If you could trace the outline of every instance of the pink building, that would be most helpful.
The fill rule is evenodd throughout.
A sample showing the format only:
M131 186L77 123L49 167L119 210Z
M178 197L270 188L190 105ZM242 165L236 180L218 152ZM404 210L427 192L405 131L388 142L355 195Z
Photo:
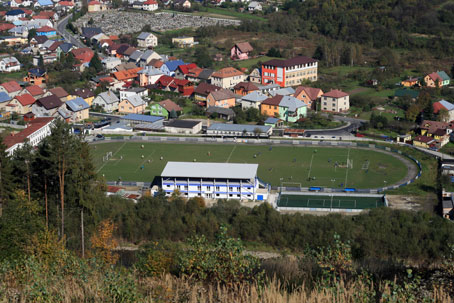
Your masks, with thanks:
M231 59L234 60L244 60L249 59L250 52L254 51L253 50L253 47L248 43L250 42L242 42L234 45L231 50Z

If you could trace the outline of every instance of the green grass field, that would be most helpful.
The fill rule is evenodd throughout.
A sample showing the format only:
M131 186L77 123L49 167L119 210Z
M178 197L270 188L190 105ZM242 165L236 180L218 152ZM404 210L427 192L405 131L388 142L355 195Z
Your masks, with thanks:
M332 197L328 195L281 195L278 202L278 207L298 207L321 208L330 208L357 209L363 209L380 207L385 205L383 198L379 197L372 197L348 196L336 196Z
M258 177L274 186L278 186L284 181L288 187L290 182L299 183L303 186L317 186L339 188L345 187L364 188L375 188L396 183L406 176L407 170L405 164L398 159L385 153L370 150L358 149L319 147L265 146L231 145L196 144L145 143L131 142L116 142L92 145L94 162L97 166L97 171L105 176L106 180L115 181L120 177L124 181L139 181L152 182L155 177L160 175L167 161L189 161L212 162L249 163L259 163ZM108 152L112 152L112 157L107 161L103 162L103 157ZM353 168L346 168L347 159L352 162Z

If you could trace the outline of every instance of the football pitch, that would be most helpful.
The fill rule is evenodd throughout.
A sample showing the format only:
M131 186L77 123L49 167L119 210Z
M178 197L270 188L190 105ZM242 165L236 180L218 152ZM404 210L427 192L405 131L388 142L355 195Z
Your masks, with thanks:
M159 176L168 161L184 161L238 163L259 163L258 177L273 186L293 186L315 186L337 188L351 187L356 188L376 188L394 184L403 179L407 173L407 167L401 160L389 154L372 150L350 148L320 147L268 146L233 145L198 144L147 143L135 142L114 142L91 145L92 156L97 167L97 172L105 177L106 181L136 181L153 182L154 178ZM106 154L110 155L106 161Z

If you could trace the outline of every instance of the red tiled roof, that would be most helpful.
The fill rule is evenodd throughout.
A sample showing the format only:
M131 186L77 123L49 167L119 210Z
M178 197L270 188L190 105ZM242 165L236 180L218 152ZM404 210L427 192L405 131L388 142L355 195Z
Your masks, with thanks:
M302 91L305 91L306 95L310 98L309 99L313 101L317 99L320 92L322 92L322 90L318 88L308 87L300 86L298 87L297 87L295 91L294 96L298 96Z
M339 98L347 96L349 96L348 94L342 91L335 89L336 90L331 90L328 92L323 94L322 96L324 97Z
M276 95L276 96L269 98L263 101L261 104L276 106L280 106L279 105L283 97L282 95Z
M424 135L420 135L416 137L412 140L415 141L426 143L429 143L435 140L431 137L423 136Z
M240 42L242 43L238 43L234 45L243 53L245 53L253 51L253 47L251 46L249 42Z
M99 5L102 4L98 1L91 1L87 4L90 5Z
M37 20L42 20L40 19L45 20L49 20L49 17L44 15L35 15L37 16L33 16L32 19Z
M40 87L37 85L33 85L25 88L29 93L30 95L35 96L44 94L44 90Z
M192 69L197 68L197 65L194 63L189 63L191 64L187 64L178 66L178 68L184 75L188 74L189 70Z
M154 0L149 0L143 3L145 5L152 5L159 4Z
M61 1L57 3L59 4L57 5L64 6L74 6L74 4L70 1Z
M443 109L447 109L439 102L435 102L433 105L433 113L436 114L441 110Z
M3 86L8 93L15 92L21 90L21 88L19 84L15 81L11 81L3 83L0 85Z
M61 87L56 87L49 90L52 94L53 94L57 96L59 98L63 98L68 96L69 94Z
M44 26L36 30L36 32L49 32L56 31L55 29L46 25L47 26Z
M151 66L152 66L156 68L161 68L164 63L164 62L158 59L153 59L146 65Z
M11 134L8 136L4 138L3 143L7 146L5 147L9 148L16 144L24 142L28 137L46 125L54 119L53 117L40 117L38 118L33 119L35 120L30 121L28 127L16 134Z
M428 75L434 82L437 80L441 82L442 80L442 78L437 74L439 73L434 72Z
M240 82L234 86L234 90L241 90L241 89L245 91L253 91L258 90L258 87L254 84L251 82Z
M80 49L75 49L71 50L71 52L77 60L78 59L81 63L85 63L90 62L90 61L94 55L94 52L89 48L78 48Z
M162 76L158 79L156 83L160 84L161 86L166 87L170 85L174 80L174 78L170 76L164 75Z
M49 45L48 50L53 51L54 51L62 44L64 43L60 41L57 42L54 42L50 47Z
M121 190L125 188L114 186L108 186L107 188L107 192L116 193Z
M212 76L212 77L221 78L226 78L236 76L244 75L242 72L232 67L227 67L213 73Z
M195 88L194 93L198 94L199 95L207 96L210 92L218 90L219 90L222 88L215 85L209 84L205 82L202 82Z
M4 23L0 24L0 31L4 31L9 30L15 27L15 25L8 23Z
M171 112L173 109L175 112L182 111L182 110L183 109L174 102L169 99L167 99L158 103L163 107L169 112Z
M139 67L137 68L126 70L115 72L114 71L113 75L116 79L120 81L132 79L137 77L140 70L142 70L143 69Z
M17 99L22 106L25 106L33 104L37 101L36 100L32 95L28 94L22 94L24 95L16 96L15 99Z

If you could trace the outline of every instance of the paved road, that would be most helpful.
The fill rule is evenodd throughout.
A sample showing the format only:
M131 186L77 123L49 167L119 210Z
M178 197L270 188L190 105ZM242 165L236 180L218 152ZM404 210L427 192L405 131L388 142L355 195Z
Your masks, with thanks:
M366 120L359 119L340 116L334 116L334 120L339 121L346 123L346 125L335 129L323 130L306 130L304 134L309 134L312 136L321 136L328 137L332 136L341 137L348 137L352 136L352 132L357 130L361 125L361 124L366 122Z
M77 38L76 38L68 32L66 31L66 27L68 23L68 22L72 15L70 13L69 15L60 20L57 25L57 31L66 41L71 43L80 48L87 47Z

